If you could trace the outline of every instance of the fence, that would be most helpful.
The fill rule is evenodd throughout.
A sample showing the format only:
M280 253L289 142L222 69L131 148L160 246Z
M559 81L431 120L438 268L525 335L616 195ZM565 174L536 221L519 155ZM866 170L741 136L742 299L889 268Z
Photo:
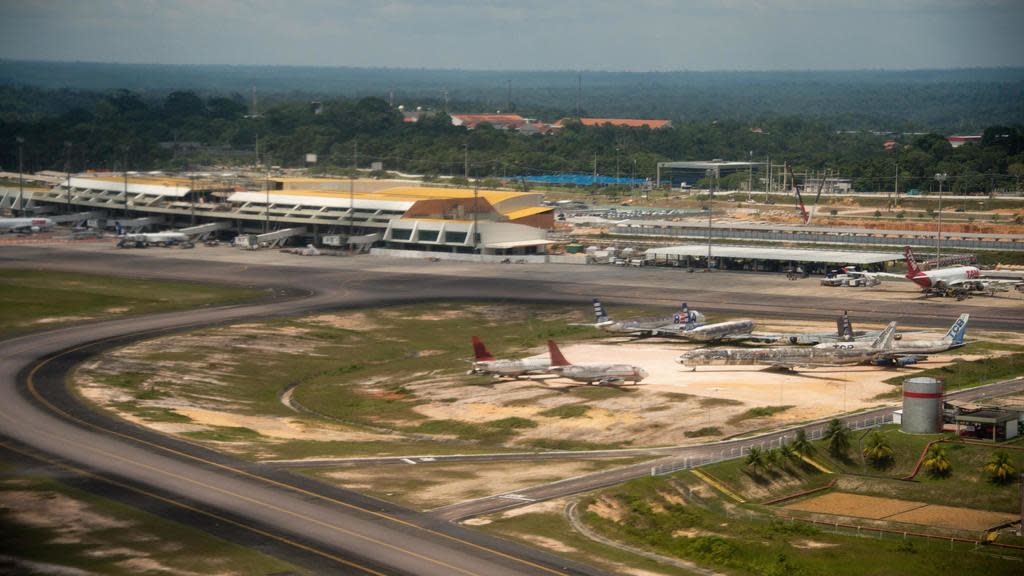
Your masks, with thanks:
M743 457L747 455L752 447L756 447L763 451L768 449L779 448L793 440L796 435L796 429L778 433L773 433L757 438L738 440L722 443L715 447L698 447L693 449L697 454L680 456L673 460L651 467L651 476L658 476ZM844 426L853 432L893 423L893 413L888 411L883 414L850 417L843 419ZM827 429L826 424L820 423L803 428L806 432L808 441L823 439Z

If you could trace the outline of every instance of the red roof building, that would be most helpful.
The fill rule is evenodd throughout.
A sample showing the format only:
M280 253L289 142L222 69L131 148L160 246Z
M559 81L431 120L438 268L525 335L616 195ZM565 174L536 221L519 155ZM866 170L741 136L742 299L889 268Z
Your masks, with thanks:
M646 127L654 129L671 127L671 120L653 120L631 119L597 118L581 118L577 120L585 126L601 126L606 124L610 124L615 126L634 127ZM556 125L560 126L574 119L567 118L559 121Z

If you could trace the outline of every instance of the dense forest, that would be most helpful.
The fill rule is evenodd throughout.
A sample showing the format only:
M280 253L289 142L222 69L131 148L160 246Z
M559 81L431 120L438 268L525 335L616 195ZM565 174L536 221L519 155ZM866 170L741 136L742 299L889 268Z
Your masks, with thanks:
M254 115L251 100L238 92L180 89L158 92L163 85L147 86L146 90L100 90L29 86L32 75L0 87L0 168L17 171L20 151L24 171L82 169L179 170L231 165L304 166L307 154L317 154L316 170L339 175L380 162L386 171L485 178L570 173L654 177L657 161L714 159L789 162L796 172L825 172L853 179L855 190L892 190L898 174L900 188L934 189L934 173L949 173L945 190L978 193L1017 189L1024 170L1022 71L916 72L903 74L901 83L892 83L888 73L762 73L773 79L764 90L743 90L761 74L720 73L718 79L692 83L687 89L706 92L706 103L730 84L749 103L731 113L675 115L672 127L655 130L609 126L591 127L571 122L557 134L525 136L482 126L470 131L452 125L442 102L425 98L420 105L433 112L416 123L403 122L401 113L382 96L313 98L310 94L283 93L261 100ZM855 125L888 126L885 117L904 106L920 105L922 97L971 125L987 114L1010 120L977 128L983 141L954 149L940 132L913 128L905 121L902 129L878 130L852 129ZM756 100L775 90L778 102L787 101L787 78L790 92L857 86L863 100L878 99L872 106L834 106L831 114L791 112L773 99ZM659 118L658 107L639 111L672 74L650 74L652 85L633 85L634 98L604 100L596 110L582 109L584 116ZM519 103L519 114L551 120L575 116L574 103L557 109L552 98L532 109ZM952 94L972 93L973 116L957 101L944 102L937 85ZM450 100L447 109L462 112L487 110L490 100L461 104ZM605 73L612 93L627 94L619 74ZM121 81L129 65L94 65L112 67ZM721 183L725 187L741 187L740 175ZM209 79L214 88L231 88L229 81ZM363 71L372 86L380 71ZM423 77L456 73L418 71ZM0 73L19 63L0 62ZM977 80L960 86L952 77ZM556 73L520 73L532 78ZM916 94L909 84L927 87ZM907 94L893 94L901 85ZM334 85L324 81L324 93Z

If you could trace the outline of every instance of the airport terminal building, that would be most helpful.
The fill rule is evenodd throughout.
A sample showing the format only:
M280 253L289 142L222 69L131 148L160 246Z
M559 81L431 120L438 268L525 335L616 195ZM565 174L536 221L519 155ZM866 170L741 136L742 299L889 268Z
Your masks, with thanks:
M314 245L331 244L357 237L379 246L401 250L421 250L508 255L543 254L548 244L547 231L554 226L554 208L541 205L541 193L432 187L410 182L360 179L278 178L259 179L219 178L181 178L106 174L70 176L53 182L53 187L20 190L7 188L0 195L0 205L8 209L20 201L38 212L89 212L93 217L121 221L126 229L154 229L159 228L224 230L224 236L249 235L275 242L291 237Z

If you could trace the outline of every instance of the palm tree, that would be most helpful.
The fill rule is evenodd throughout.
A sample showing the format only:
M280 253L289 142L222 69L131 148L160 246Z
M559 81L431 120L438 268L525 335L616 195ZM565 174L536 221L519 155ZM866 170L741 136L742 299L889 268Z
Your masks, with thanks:
M992 454L985 466L984 471L992 475L992 480L998 484L1004 484L1016 476L1016 470L1007 452L1003 450L995 450Z
M876 429L868 435L867 440L863 449L863 453L874 465L879 466L891 461L894 455L894 451L885 435L881 433L880 429Z
M813 453L814 449L807 437L806 429L799 429L794 440L790 444L796 453L802 456L808 456Z
M765 466L765 457L762 451L759 447L755 447L751 446L746 459L746 466L751 469L756 474Z
M848 429L844 427L841 421L837 419L833 419L828 425L825 435L828 441L827 445L830 455L837 457L844 456L848 450L850 445L850 433Z
M932 476L937 477L944 477L949 475L951 471L951 463L946 454L944 448L937 444L933 444L928 450L925 458L922 463Z
M778 450L779 455L781 460L785 462L790 462L795 460L799 458L799 456L793 445L793 443L789 443L781 446Z

